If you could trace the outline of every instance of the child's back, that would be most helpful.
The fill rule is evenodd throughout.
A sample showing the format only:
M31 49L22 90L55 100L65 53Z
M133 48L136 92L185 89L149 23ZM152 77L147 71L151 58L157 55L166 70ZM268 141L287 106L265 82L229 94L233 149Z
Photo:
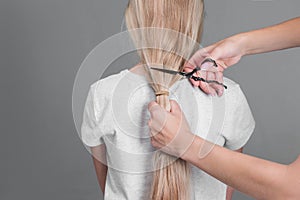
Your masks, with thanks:
M155 100L155 95L152 88L144 77L133 73L126 69L118 74L110 76L95 83L91 86L86 102L82 127L81 132L83 142L88 146L93 147L105 144L107 153L106 153L108 168L105 191L105 199L128 199L132 200L149 199L153 173L152 157L156 150L151 146L148 124L149 114L147 108L149 102ZM223 96L224 116L223 124L220 124L219 132L209 132L212 120L217 116L213 116L215 105L213 98L219 98L208 96L197 88L192 87L188 80L182 80L178 82L170 88L170 98L175 100L180 104L191 127L192 132L204 138L208 138L214 143L218 145L227 147L233 150L239 149L245 145L251 135L255 125L249 106L238 84L230 80L225 78L224 83L228 88ZM226 193L226 185L213 178L192 165L191 190L192 199L225 199Z

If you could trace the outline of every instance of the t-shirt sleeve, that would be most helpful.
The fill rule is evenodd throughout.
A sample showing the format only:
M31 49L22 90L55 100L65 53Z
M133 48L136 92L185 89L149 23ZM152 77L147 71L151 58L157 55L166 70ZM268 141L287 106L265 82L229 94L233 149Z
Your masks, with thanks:
M103 138L104 135L108 132L107 127L108 129L107 124L111 124L106 122L110 119L108 119L109 111L107 110L109 106L107 105L108 103L105 98L104 93L99 93L103 96L98 97L99 91L98 92L99 89L98 84L93 84L95 85L91 85L87 96L84 108L83 114L83 118L81 128L81 138L84 144L90 147L94 147L100 145L104 143ZM97 88L97 93L96 91Z
M226 104L227 109L226 114L226 121L223 128L223 135L226 140L224 146L232 150L236 150L242 148L246 144L253 132L255 127L255 122L250 108L246 98L240 87L238 84L232 93L228 95L228 98L226 98L227 103Z

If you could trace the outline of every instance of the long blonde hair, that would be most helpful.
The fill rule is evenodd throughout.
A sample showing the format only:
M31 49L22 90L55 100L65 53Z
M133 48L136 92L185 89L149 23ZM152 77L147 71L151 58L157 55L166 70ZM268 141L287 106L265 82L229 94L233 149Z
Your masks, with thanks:
M187 60L198 47L201 39L203 16L203 0L130 0L125 14L128 30L131 31L131 36L138 50L141 61L149 75L151 84L156 94L156 99L159 104L166 109L170 111L169 93L169 89L180 77L155 71L148 69L152 66L174 70L178 71L182 69ZM154 174L151 193L149 198L153 200L185 200L190 199L190 166L184 161L168 155L158 150L153 157L155 170Z

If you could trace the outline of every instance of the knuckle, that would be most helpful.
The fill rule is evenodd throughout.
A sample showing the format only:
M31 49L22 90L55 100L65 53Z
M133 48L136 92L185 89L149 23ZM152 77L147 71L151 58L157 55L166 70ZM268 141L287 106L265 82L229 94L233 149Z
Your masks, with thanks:
M151 140L151 145L156 148L158 147L157 142L155 140Z
M152 125L152 120L148 120L148 123L147 123L150 128Z
M153 108L152 115L153 120L154 119L158 118L160 114L159 111L160 110L154 109Z

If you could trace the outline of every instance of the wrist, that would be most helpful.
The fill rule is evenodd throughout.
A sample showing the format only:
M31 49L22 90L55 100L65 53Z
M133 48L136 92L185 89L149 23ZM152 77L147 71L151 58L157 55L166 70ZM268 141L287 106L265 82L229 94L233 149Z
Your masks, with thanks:
M197 136L192 133L190 133L191 140L190 138L190 140L191 142L185 151L181 156L181 160L182 159L186 161L192 163L196 161L194 160L198 158L199 151L198 153L199 149L200 150L203 139Z
M246 32L247 33L242 33L232 36L234 41L236 42L234 43L238 45L241 57L249 54L250 52L250 37L248 33Z

